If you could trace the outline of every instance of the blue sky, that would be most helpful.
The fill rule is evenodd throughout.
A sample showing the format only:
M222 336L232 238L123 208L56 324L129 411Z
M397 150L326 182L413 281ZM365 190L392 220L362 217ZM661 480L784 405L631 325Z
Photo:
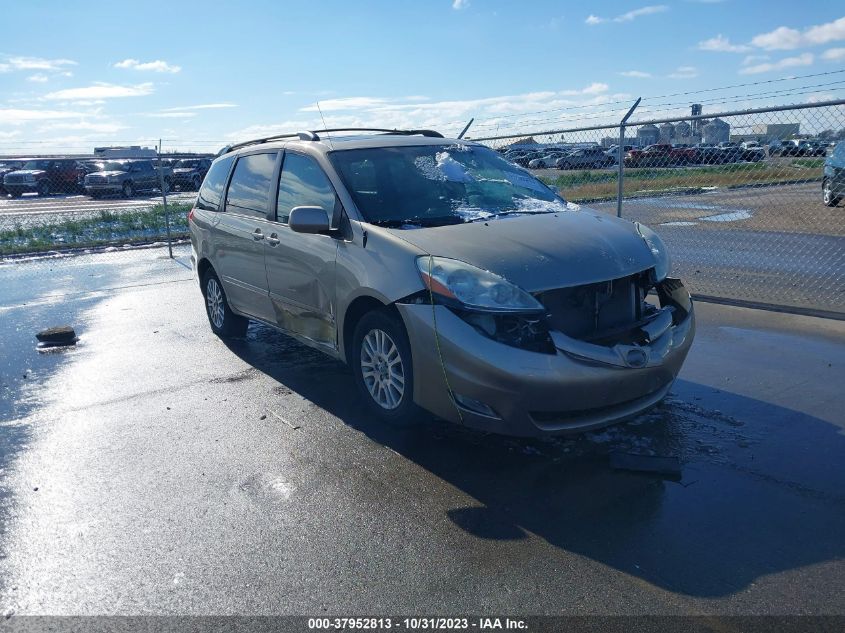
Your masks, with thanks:
M88 152L95 144L164 141L167 148L215 150L225 142L321 125L317 100L329 125L425 126L456 133L471 116L476 118L475 134L542 129L616 120L634 97L645 96L639 117L687 112L687 102L705 100L705 111L845 97L845 73L802 79L805 75L845 70L845 6L841 1L683 0L662 3L475 0L210 2L144 0L139 3L87 1L5 3L0 28L0 154L55 150ZM797 79L673 98L659 98L664 95L791 77Z

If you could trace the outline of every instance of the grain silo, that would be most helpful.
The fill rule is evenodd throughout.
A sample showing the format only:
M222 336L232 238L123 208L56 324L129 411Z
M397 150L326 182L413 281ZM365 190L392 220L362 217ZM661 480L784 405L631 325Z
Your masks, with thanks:
M730 125L726 122L718 118L711 121L702 127L703 138L703 142L707 144L714 145L724 142L728 142L730 137Z
M656 126L652 124L647 124L640 127L637 131L638 144L641 146L645 146L658 143L660 135L660 132Z

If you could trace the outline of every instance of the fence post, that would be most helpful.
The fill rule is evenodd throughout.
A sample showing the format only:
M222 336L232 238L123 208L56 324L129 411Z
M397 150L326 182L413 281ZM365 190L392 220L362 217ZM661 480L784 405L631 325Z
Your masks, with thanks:
M626 122L641 102L641 98L638 98L620 122L620 134L618 152L618 168L617 191L617 217L622 217L622 204L624 176L624 155L625 133Z
M160 138L157 155L158 159L158 166L160 185L160 189L162 196L164 211L165 215L166 229L169 256L173 260L172 241L171 234L169 213L167 201L167 194L165 188L165 181L163 172L161 156L162 142Z

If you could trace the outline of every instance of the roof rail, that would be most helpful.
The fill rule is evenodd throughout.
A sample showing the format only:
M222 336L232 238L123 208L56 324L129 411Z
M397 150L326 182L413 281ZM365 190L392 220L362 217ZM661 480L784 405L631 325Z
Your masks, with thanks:
M355 131L368 132L378 132L386 134L399 135L421 135L426 137L439 138L443 138L442 134L433 130L421 129L407 130L376 128L369 128L351 127L349 128L335 128L276 135L242 142L234 144L228 145L221 149L216 156L220 156L235 150L245 147L283 139L297 138L304 141L317 141L321 140L319 135L327 133Z
M320 140L319 134L324 133L344 132L349 131L374 132L380 132L385 134L402 135L421 135L426 137L443 138L442 134L434 130L420 129L406 130L377 128L351 127L346 128L336 128L317 130L311 132L314 137L312 140Z

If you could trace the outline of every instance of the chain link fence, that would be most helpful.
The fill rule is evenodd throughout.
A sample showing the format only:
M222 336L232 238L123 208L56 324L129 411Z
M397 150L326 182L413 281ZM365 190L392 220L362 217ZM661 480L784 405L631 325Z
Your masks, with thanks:
M566 199L649 225L662 236L673 258L673 270L697 296L753 304L764 304L823 313L845 314L845 208L836 205L845 193L845 100L818 104L703 115L693 106L690 116L605 126L598 126L474 139L498 150L560 191Z
M98 254L100 260L117 257L140 250L150 251L156 247L165 247L168 256L178 247L187 243L187 215L211 161L211 156L171 156L158 154L155 150L140 148L112 148L107 156L0 157L0 273L14 269L15 276L40 274L45 268L53 269L70 256Z
M834 153L837 141L845 141L845 100L808 105L706 114L694 105L690 115L673 118L476 138L537 175L569 200L652 226L665 240L673 257L674 271L697 296L845 315L845 208L836 205L845 192L845 143ZM113 156L73 156L0 159L0 274L13 268L17 277L66 264L69 255L101 253L100 260L134 252L130 257L160 257L162 244L185 251L188 236L186 215L212 159L209 155L174 156L136 148L115 149Z

